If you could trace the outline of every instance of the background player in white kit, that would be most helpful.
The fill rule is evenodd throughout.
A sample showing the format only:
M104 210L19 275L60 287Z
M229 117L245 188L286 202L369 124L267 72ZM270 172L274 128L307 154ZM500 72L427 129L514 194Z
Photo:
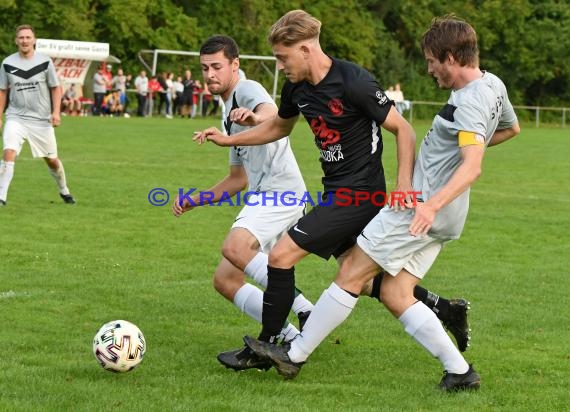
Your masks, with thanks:
M455 347L432 311L413 296L413 290L430 268L445 243L460 237L468 213L470 185L479 177L486 147L504 142L521 132L504 84L498 77L479 68L479 55L475 30L467 23L452 16L434 19L431 26L422 38L422 49L428 64L428 71L436 80L440 88L452 89L449 100L436 116L429 131L423 141L414 167L413 189L422 193L416 205L409 204L406 212L385 208L366 226L357 240L358 244L344 261L334 282L320 297L306 323L301 335L289 344L279 346L248 337L244 340L258 355L270 358L280 373L287 378L294 378L308 357L332 330L344 321L354 309L361 287L378 273L379 268L383 268L389 275L384 276L381 292L382 301L412 337L441 362L445 370L444 376L439 385L441 390L450 391L480 388L480 376Z
M236 146L229 149L230 173L207 191L213 194L212 202L217 202L223 196L232 196L249 185L248 191L258 193L248 198L248 204L241 210L224 242L222 249L222 259L214 273L214 286L217 291L241 310L261 324L263 292L255 286L245 282L245 273L263 287L267 287L267 254L273 245L304 213L304 205L297 201L286 201L297 205L275 205L271 196L264 199L263 192L280 194L293 191L300 199L305 192L306 188L295 158L291 150L289 139L285 137L273 143L252 147ZM200 50L200 60L204 80L212 94L220 95L225 106L224 126L227 134L232 134L258 124L275 115L277 107L269 94L258 82L240 77L238 45L231 37L218 35L206 40ZM259 364L248 348L244 347L237 350L220 353L217 358L226 366L237 370L252 368L269 368L270 364L263 359ZM299 316L301 324L312 308L312 304L298 291L292 310ZM177 217L194 207L189 200L177 198L173 205L173 212ZM286 341L291 339L300 331L289 323L282 331L282 336ZM191 198L196 205L201 197L197 194Z
M5 58L0 68L0 128L2 124L1 114L8 104L3 134L3 158L0 164L0 207L6 205L8 190L13 177L15 161L22 148L24 141L28 140L33 157L43 157L58 187L61 198L68 204L76 204L67 186L63 164L58 158L54 127L60 126L60 108L62 92L53 62L48 56L35 52L35 33L30 25L17 26L15 42L19 51ZM10 98L7 103L8 90Z

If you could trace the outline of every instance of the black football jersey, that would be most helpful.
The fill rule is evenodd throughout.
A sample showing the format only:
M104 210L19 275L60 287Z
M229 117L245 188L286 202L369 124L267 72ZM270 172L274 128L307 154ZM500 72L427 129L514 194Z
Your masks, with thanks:
M354 63L332 58L332 66L324 79L314 86L306 81L295 83L287 81L282 88L279 116L285 119L290 118L302 113L314 134L314 142L320 153L320 159L324 175L322 181L326 191L342 188L370 191L385 191L385 179L381 158L383 149L382 136L380 126L384 121L393 103L379 86L372 74Z

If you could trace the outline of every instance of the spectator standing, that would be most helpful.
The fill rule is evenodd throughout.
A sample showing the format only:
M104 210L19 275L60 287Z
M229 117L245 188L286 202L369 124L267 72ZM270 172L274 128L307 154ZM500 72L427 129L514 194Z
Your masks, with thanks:
M167 73L165 82L166 84L166 117L172 120L173 110L174 83L173 80L174 74L171 72Z
M147 104L147 96L149 91L148 88L148 79L146 73L146 71L142 70L139 75L135 79L135 84L137 100L138 104L137 111L137 116L144 117L146 113L145 111Z
M164 105L165 111L165 115L167 114L168 110L167 96L168 88L166 81L167 74L163 72L157 75L157 80L161 87L161 88L157 93L158 101L157 114L161 115L163 107Z
M156 75L153 75L149 81L148 85L149 91L147 102L147 106L146 113L147 116L153 116L154 102L155 98L162 92L162 88L160 84Z
M193 103L191 112L191 116L193 119L196 115L198 109L201 97L202 87L201 83L199 80L195 80L195 86L193 94Z
M126 117L130 117L130 115L128 111L128 107L130 102L129 93L129 91L133 86L132 76L129 72L127 75L126 73L125 88L125 92L124 97L123 108L124 116Z
M183 86L182 101L182 106L181 113L182 117L186 116L190 119L192 116L193 109L194 103L194 92L196 88L196 82L192 79L192 75L190 70L186 70L184 79L182 81Z
M204 86L201 90L202 100L201 115L202 117L206 117L208 113L208 109L213 97L210 91L209 90L207 83L204 83Z
M116 75L112 78L111 82L112 90L115 91L119 90L120 102L119 100L120 105L124 108L126 100L126 75L124 75L123 69L119 68Z
M178 76L173 83L174 94L173 95L173 114L182 116L183 97L183 93L184 87L181 76Z
M103 70L102 74L105 79L106 83L106 92L108 93L112 91L113 90L112 85L113 74L112 73L112 65L110 64L106 64L108 65L103 66Z
M103 101L107 90L107 80L103 74L104 70L104 66L100 66L97 71L94 75L93 80L93 90L94 100L93 111L93 115L97 116L101 115Z
M392 100L393 99L394 100L396 107L396 108L400 114L402 114L407 110L409 110L410 106L410 102L407 100L405 100L403 92L401 89L401 87L400 83L397 83L394 87Z

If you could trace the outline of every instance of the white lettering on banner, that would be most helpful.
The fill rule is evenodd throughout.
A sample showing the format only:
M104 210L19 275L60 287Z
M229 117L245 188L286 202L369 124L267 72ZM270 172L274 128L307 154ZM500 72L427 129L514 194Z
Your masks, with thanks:
M103 43L76 41L64 40L42 39L37 39L36 44L36 50L39 52L44 53L53 58L70 58L102 61L109 57L110 48L108 43Z

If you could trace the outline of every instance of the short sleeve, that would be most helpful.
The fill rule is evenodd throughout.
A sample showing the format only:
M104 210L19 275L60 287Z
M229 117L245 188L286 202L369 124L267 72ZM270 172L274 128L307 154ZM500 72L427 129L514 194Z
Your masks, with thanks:
M298 107L293 103L292 99L293 91L295 86L290 82L286 81L282 88L280 104L278 112L279 117L283 119L288 119L299 115L300 113Z
M0 67L0 89L5 90L7 90L8 89L7 78L4 63L3 61L2 64Z
M370 118L380 124L384 122L391 108L394 104L380 87L375 79L369 72L363 70L356 78L348 89L351 102Z
M47 75L47 82L49 87L55 87L60 85L59 78L58 78L56 69L52 59L50 57L49 60Z

